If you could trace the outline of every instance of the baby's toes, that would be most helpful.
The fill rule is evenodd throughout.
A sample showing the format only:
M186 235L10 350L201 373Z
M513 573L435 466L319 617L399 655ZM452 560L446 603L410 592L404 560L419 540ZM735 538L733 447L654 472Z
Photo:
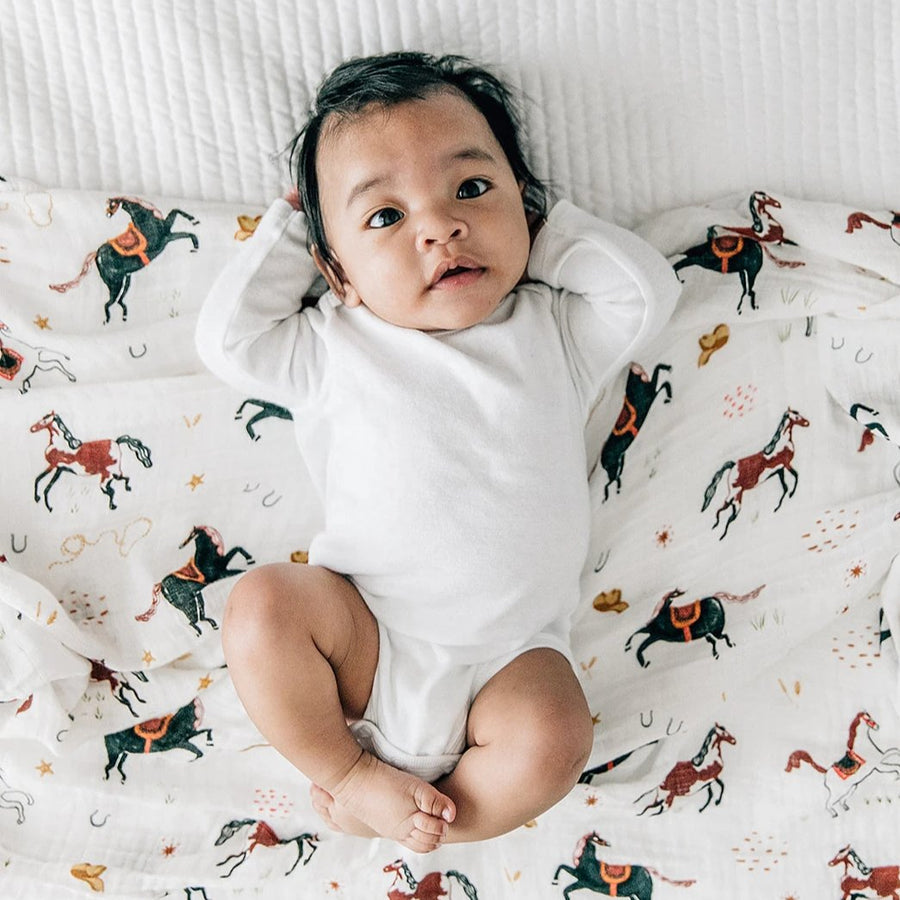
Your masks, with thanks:
M316 785L312 785L310 789L310 798L314 809L330 829L337 831L342 830L333 819L332 815L332 811L334 804L334 798L327 792Z
M423 854L432 852L440 847L442 843L442 839L434 835L414 829L409 836L400 842L404 846L417 853Z
M427 839L434 839L440 842L446 837L448 826L445 821L423 812L418 812L413 815L412 819L413 833L417 832L422 835Z
M332 795L316 784L311 784L309 793L312 804L317 812L330 807L334 802Z
M455 819L456 813L455 805L451 799L426 782L422 782L415 791L415 804L421 812L427 815L449 823Z

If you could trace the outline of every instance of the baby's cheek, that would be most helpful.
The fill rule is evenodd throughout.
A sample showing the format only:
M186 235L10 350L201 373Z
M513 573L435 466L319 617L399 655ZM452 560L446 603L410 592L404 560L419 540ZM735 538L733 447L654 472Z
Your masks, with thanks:
M526 223L523 229L518 230L511 240L510 246L514 248L513 253L515 270L518 274L517 283L520 283L527 278L527 268L532 244L530 232Z

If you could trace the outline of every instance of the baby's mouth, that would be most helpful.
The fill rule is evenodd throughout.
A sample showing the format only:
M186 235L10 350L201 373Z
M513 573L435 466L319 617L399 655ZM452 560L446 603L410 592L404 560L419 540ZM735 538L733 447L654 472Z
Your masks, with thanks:
M456 274L466 271L470 271L470 267L462 266L457 266L450 269L442 276L442 278L451 277Z
M473 284L480 279L485 270L481 268L456 267L446 272L432 287L436 290L461 288Z
M466 259L455 261L453 265L445 263L438 267L433 276L430 286L432 288L457 287L464 286L473 282L479 278L485 270L473 261Z

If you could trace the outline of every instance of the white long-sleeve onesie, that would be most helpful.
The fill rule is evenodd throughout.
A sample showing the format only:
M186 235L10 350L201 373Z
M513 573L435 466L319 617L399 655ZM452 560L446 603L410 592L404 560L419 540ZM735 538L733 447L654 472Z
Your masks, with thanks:
M309 547L309 561L349 576L378 620L384 645L388 634L439 647L451 664L479 665L513 654L545 630L568 637L568 621L579 599L579 579L589 540L589 507L583 427L600 388L669 317L680 288L671 268L655 250L628 231L602 222L564 201L555 205L535 241L528 265L529 283L518 286L486 321L464 330L425 333L384 322L363 306L347 308L329 291L315 307L300 312L301 298L317 273L305 249L305 218L283 201L273 203L245 250L223 271L201 313L197 331L200 355L214 372L240 390L286 406L293 412L297 438L325 508L324 525Z

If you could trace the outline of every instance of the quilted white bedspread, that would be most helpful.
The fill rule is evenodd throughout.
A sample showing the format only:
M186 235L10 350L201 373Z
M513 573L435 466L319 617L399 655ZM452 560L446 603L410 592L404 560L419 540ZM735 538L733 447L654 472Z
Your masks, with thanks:
M402 47L468 54L497 67L529 97L526 119L537 171L585 208L629 226L652 213L759 185L801 197L895 208L900 180L900 6L890 0L581 0L240 0L119 0L115 2L0 0L0 168L45 184L263 203L280 193L286 177L276 158L302 120L312 90L326 71L346 56Z

